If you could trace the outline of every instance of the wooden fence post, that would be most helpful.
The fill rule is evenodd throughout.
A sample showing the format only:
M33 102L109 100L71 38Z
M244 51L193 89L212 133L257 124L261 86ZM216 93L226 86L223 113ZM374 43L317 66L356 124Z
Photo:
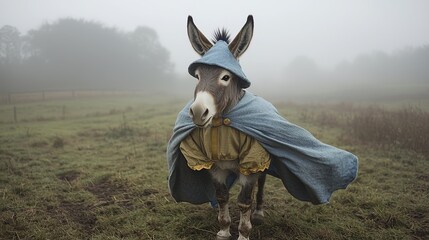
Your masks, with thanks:
M66 107L64 104L62 107L62 120L66 119L65 118L66 112Z
M17 110L15 105L13 108L14 121L16 124L17 120Z

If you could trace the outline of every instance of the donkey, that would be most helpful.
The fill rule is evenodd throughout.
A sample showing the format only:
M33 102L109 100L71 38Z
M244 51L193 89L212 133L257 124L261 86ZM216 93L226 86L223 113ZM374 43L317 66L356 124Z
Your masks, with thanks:
M230 230L231 221L228 204L229 198L229 188L227 178L232 173L237 176L238 182L241 186L241 190L238 196L238 206L240 210L240 220L238 228L239 232L239 240L249 239L252 226L251 221L255 224L260 224L264 215L263 208L263 194L266 175L264 171L267 167L245 174L240 169L240 164L238 159L228 159L231 161L214 161L211 166L207 168L210 174L215 189L218 206L218 219L220 226L220 230L217 234L217 239L228 239L231 237ZM220 124L228 125L228 119L222 120L222 116L235 106L240 100L245 93L244 88L248 87L250 84L232 72L215 64L211 65L203 64L196 64L195 70L193 74L198 81L195 88L194 95L194 101L190 107L189 114L194 124L199 127L199 131L204 131L209 132L210 128L214 128ZM206 38L198 29L194 23L191 16L188 17L187 28L188 36L192 46L199 55L204 56L218 41L224 41L228 46L229 51L237 60L247 49L251 41L253 34L254 24L253 17L249 15L245 24L235 38L230 43L230 38L228 33L225 29L216 31L214 35L213 43ZM256 204L255 209L252 214L253 192L257 185ZM219 145L225 145L221 141Z
M238 198L238 206L240 210L239 239L244 240L249 238L252 226L251 219L254 224L263 220L263 191L266 174L279 178L290 194L299 200L319 204L328 203L334 191L345 188L356 179L358 168L358 157L349 152L321 142L308 131L288 121L280 115L275 107L264 99L244 90L251 85L241 68L238 59L247 49L252 38L254 23L251 14L237 36L230 42L229 35L226 30L219 30L215 33L213 41L209 41L195 26L192 17L188 16L187 31L192 47L202 57L189 65L188 72L198 80L194 93L194 97L178 114L171 138L167 146L167 159L169 170L168 185L170 193L176 201L200 204L211 201L212 205L216 202L219 208L218 219L221 228L217 235L217 239L229 239L231 219L229 215L229 188L235 179L242 185ZM255 210L252 214L253 192L258 185Z

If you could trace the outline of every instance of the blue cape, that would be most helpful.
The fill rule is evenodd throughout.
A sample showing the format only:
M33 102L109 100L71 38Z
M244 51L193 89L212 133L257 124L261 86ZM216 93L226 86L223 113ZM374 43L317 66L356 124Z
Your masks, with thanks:
M281 179L287 190L297 199L315 204L327 203L333 192L338 189L344 189L357 177L358 161L356 156L348 152L323 143L318 140L306 130L289 122L280 115L272 104L262 98L247 91L237 105L222 117L232 120L229 126L237 129L254 138L271 154L272 160L267 173ZM167 146L167 157L169 172L168 184L171 195L176 201L197 204L208 202L215 202L215 191L208 170L194 171L189 168L185 159L179 148L180 142L196 127L189 116L189 108L192 102L191 100L178 115L172 136Z

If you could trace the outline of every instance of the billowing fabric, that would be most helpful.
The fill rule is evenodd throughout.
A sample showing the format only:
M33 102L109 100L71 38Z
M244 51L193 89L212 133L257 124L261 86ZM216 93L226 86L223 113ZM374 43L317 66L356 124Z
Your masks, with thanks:
M195 77L195 72L197 67L202 64L216 66L223 68L231 72L239 78L241 83L241 88L248 88L251 84L242 70L240 65L238 61L229 50L228 45L225 41L220 40L216 42L216 44L209 49L201 58L191 63L188 69L189 74Z
M233 161L238 160L238 164L240 173L246 175L258 172L262 172L268 168L270 164L270 154L253 138L233 128L223 125L218 126L213 126L209 128L195 128L181 143L179 148L187 161L187 165L193 170L211 169L214 163L218 161Z
M281 179L286 189L297 199L315 204L327 203L333 192L338 189L344 189L357 177L358 161L356 156L348 152L323 143L318 140L310 133L304 129L289 122L280 115L272 104L261 98L246 92L242 99L223 118L230 118L230 126L254 138L271 154L271 162L267 173ZM172 136L167 146L167 159L169 170L168 184L171 195L177 202L187 202L198 204L209 202L215 202L215 190L207 170L195 171L188 167L187 163L179 147L181 142L196 128L189 115L189 108L192 102L191 100L178 115Z

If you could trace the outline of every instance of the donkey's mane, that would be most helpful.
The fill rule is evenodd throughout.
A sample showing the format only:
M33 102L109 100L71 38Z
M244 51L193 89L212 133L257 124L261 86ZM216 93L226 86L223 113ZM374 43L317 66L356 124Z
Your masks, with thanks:
M229 44L230 40L230 35L227 29L223 28L221 29L217 29L214 33L214 38L212 39L213 43L215 43L221 40L224 41Z

